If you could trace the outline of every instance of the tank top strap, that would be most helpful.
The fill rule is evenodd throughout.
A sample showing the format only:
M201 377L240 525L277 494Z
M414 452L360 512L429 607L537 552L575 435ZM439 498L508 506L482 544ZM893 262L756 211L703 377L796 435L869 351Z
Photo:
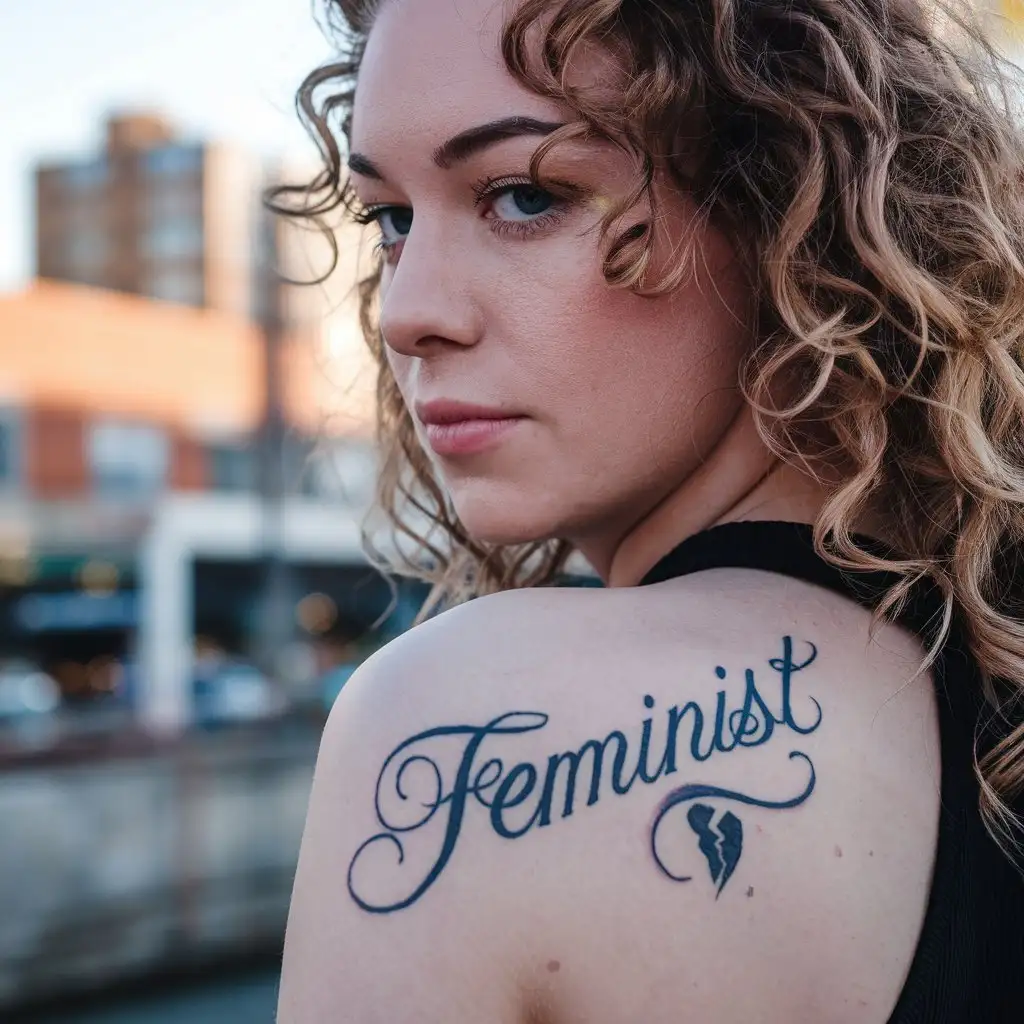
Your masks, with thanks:
M742 521L718 525L684 539L657 562L640 580L640 587L715 568L747 568L770 572L815 584L852 599L863 607L874 609L887 591L900 579L897 573L881 571L846 571L828 562L815 551L812 525L786 521ZM959 619L954 615L949 634L943 645L933 671L942 706L944 739L952 743L954 735L973 746L975 730L984 706L980 682ZM944 619L944 601L937 587L926 580L915 587L896 620L919 637L927 649L932 646ZM854 534L855 543L867 551L880 557L894 553L874 538Z
M870 603L896 580L895 574L880 572L846 573L821 558L814 549L812 525L804 523L781 521L740 521L718 525L686 538L658 561L644 576L639 585L646 585L713 568L753 568L799 578L851 596L860 603ZM885 553L885 547L871 538L855 535L855 541L867 550L879 554Z

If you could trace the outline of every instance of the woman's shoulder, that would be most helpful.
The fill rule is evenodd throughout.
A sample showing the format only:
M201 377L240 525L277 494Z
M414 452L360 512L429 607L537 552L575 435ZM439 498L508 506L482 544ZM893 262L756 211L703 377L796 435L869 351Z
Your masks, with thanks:
M494 693L488 683L498 673L508 682L558 691L594 669L650 673L695 671L698 658L721 656L761 658L786 634L802 637L819 651L814 662L816 675L842 687L842 698L870 706L881 695L888 700L914 676L925 655L918 638L890 624L873 625L870 611L841 594L809 582L754 569L721 568L642 587L615 588L557 587L503 591L454 607L404 633L371 659L366 676L399 678L415 686L399 666L413 661L419 675L431 673L433 691L441 700L450 689L459 701L478 691ZM931 692L926 675L914 690L923 697ZM451 688L444 681L458 677Z
M494 1012L467 1009L465 1019L521 1019L487 1000L519 998L549 1007L552 1021L673 1021L684 1004L696 1020L797 1019L820 995L832 1020L885 1021L911 959L926 900L937 817L937 743L926 679L906 686L918 653L911 639L891 630L868 642L866 617L855 606L803 584L740 572L627 590L513 592L475 601L418 627L372 658L341 693L322 746L289 928L315 960L332 951L349 965L328 978L298 967L312 987L340 984L391 1006L390 1019L406 1019L394 991L408 982L440 1007L459 1003L453 964L486 981L473 997ZM451 1009L414 1019L461 1020Z

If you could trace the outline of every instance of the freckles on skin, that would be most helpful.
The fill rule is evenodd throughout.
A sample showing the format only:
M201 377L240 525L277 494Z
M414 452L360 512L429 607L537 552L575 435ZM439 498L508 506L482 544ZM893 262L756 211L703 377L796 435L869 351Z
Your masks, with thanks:
M602 240L599 221L633 187L637 158L607 142L570 143L556 146L542 162L542 175L581 187L587 197L570 205L564 218L528 237L494 229L487 211L473 201L472 185L484 177L524 176L539 138L506 139L462 165L441 171L432 161L433 148L456 133L512 113L552 122L572 119L566 110L525 90L504 69L499 50L499 23L490 0L421 0L385 3L370 38L356 96L352 146L383 169L387 182L359 182L361 200L414 208L414 226L395 264L385 268L380 305L404 343L384 350L406 404L439 396L501 405L529 416L497 448L466 458L436 458L420 433L420 440L467 531L479 539L511 543L551 536L574 537L631 524L693 471L732 418L737 366L745 340L742 287L736 283L729 247L712 232L700 228L697 241L707 254L707 267L698 260L697 277L666 297L646 298L607 285L602 272L603 253L618 231L645 218L645 206L628 212ZM668 192L657 209L661 261L694 232L692 202Z
M481 535L493 530L500 534L582 531L593 518L628 513L630 505L656 503L692 471L739 406L736 384L737 345L725 334L736 318L715 301L715 285L704 276L663 298L644 298L606 284L596 234L574 232L514 248L485 276L489 286L482 302L484 330L473 362L470 349L460 353L466 366L487 367L485 379L501 381L501 394L515 396L536 420L520 444L470 464L434 461L464 523ZM443 361L394 359L407 396L416 390L418 374L441 376ZM480 272L481 255L466 260L465 275ZM708 253L712 271L719 271L714 253Z
M498 44L505 14L504 5L498 0L386 0L380 4L360 64L352 116L352 149L381 157L379 164L386 171L432 176L436 170L430 159L434 146L462 129L515 112L543 119L558 118L557 108L520 85L506 70ZM384 153L395 153L401 160L389 169Z

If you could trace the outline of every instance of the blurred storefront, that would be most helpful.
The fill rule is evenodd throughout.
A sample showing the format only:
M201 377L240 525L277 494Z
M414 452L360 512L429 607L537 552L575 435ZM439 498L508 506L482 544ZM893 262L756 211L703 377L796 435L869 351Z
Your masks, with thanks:
M412 623L423 588L382 578L363 555L359 527L373 494L377 465L371 434L374 372L359 335L353 292L360 252L358 235L339 230L340 268L323 287L284 288L274 269L300 281L323 273L328 250L324 239L262 213L258 194L269 178L260 163L224 145L180 139L160 116L126 115L109 119L102 152L37 167L37 279L22 291L0 296L0 904L0 1016L27 1002L95 990L131 978L273 949L280 941L320 730L333 698L363 657Z
M421 596L414 587L391 588L363 557L359 526L372 495L377 462L370 436L371 397L347 288L282 292L275 331L259 319L268 250L309 277L316 249L256 217L262 232L225 243L224 225L203 227L205 254L189 265L206 280L219 253L263 247L233 280L257 280L244 303L206 301L215 291L153 295L129 279L54 280L57 263L71 250L96 260L83 203L54 198L61 175L83 177L78 165L50 169L50 276L0 300L0 817L0 903L0 1015L27 1002L94 990L125 979L271 949L280 941L320 728L334 695L360 659L410 623ZM127 165L146 166L146 145L163 153L162 182L176 165L165 151L176 143L142 134ZM167 205L129 190L103 192L114 231L117 207ZM202 167L214 166L217 147L205 147ZM267 488L267 466L276 468L274 488ZM351 246L343 273L354 274ZM63 201L68 227L55 211Z
M89 697L108 697L103 706L128 712L145 728L172 732L186 727L193 718L196 663L216 654L236 670L259 660L259 593L269 545L289 568L289 608L294 639L267 673L297 693L358 648L358 638L387 607L391 595L386 582L365 564L357 527L371 496L376 465L367 429L332 430L323 410L324 374L316 346L323 335L292 326L279 349L285 406L284 485L280 501L269 509L259 490L259 446L265 384L264 338L257 324L243 317L74 284L40 281L21 293L0 297L0 665L47 673L57 682L62 701L84 705Z

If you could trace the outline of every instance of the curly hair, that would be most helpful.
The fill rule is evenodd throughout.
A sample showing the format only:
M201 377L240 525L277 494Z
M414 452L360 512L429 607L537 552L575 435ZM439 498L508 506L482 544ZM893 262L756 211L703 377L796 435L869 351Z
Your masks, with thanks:
M971 15L910 0L695 0L659 4L637 0L524 0L502 27L502 57L515 80L570 109L578 120L545 140L533 158L532 175L550 149L581 130L625 147L641 161L635 189L603 218L604 234L633 203L655 204L653 182L659 173L694 194L702 214L727 225L740 242L758 297L760 331L739 380L766 443L784 461L838 470L814 528L818 553L844 570L885 570L896 577L875 615L894 615L922 580L939 588L947 613L928 660L933 659L955 613L963 624L990 702L1008 715L1024 698L1024 602L1013 596L1018 552L1024 549L1024 139L1019 123L1017 78ZM383 458L377 500L397 534L413 539L430 562L402 555L390 568L435 584L422 616L438 603L506 589L550 584L562 572L572 549L566 540L490 546L471 539L448 504L385 360L376 318L379 267L359 285L362 331L379 364L378 438ZM278 188L268 200L277 212L326 224L327 214L354 205L337 140L348 138L356 77L379 0L328 0L328 24L339 40L338 58L310 74L300 87L296 105L325 162L313 182ZM992 834L1011 849L1018 822L1010 807L1024 789L1024 724L1015 725L977 761L983 815ZM613 239L603 269L609 285L659 295L680 284L686 260L655 282L647 273L653 233L640 229ZM573 86L570 69L583 47L609 47L626 72L616 98ZM859 548L851 526L868 511L882 518L895 558ZM431 529L422 532L410 515L422 516Z

